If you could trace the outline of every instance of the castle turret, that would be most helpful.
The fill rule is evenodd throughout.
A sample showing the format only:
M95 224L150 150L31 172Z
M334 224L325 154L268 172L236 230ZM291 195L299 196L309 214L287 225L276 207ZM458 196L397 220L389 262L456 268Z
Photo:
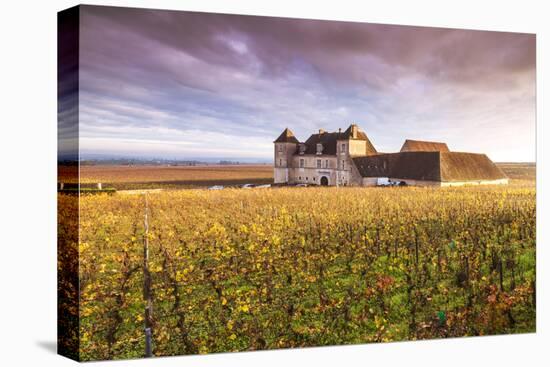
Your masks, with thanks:
M352 124L343 132L339 130L337 141L337 147L336 151L337 157L337 185L348 185L353 183L357 180L353 176L353 171L352 158L358 156L364 156L372 154L376 154L376 150L364 132L359 128L357 124Z
M289 168L291 168L292 162L292 157L296 150L299 143L298 139L294 135L287 127L278 138L274 142L274 183L288 183L289 179Z

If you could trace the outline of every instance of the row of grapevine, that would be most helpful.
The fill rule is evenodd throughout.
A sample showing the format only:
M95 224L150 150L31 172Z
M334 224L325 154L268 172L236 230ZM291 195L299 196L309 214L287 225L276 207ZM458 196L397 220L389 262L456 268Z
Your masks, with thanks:
M401 188L384 189L338 188L209 191L205 190L168 191L149 195L149 239L153 298L153 351L155 355L170 355L420 339L535 331L535 191L531 188L505 187L449 189ZM139 196L101 196L81 197L81 234L80 239L81 347L83 359L143 357L144 343L142 250L144 200Z

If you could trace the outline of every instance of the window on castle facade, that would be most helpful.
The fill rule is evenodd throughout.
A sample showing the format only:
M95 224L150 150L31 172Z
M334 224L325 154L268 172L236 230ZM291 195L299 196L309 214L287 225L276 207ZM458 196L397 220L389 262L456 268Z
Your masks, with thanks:
M325 160L325 168L328 168L329 166L329 160L327 160L329 159Z
M299 165L301 169L302 168L304 167L304 159L300 159Z
M342 144L341 147L341 153L345 153L346 148L346 144Z
M321 168L321 164L322 162L319 158L317 161L317 168Z
M345 170L345 162L346 161L342 160L342 165L341 163L342 170Z
M282 161L282 159L280 159L279 162L279 166L283 166Z

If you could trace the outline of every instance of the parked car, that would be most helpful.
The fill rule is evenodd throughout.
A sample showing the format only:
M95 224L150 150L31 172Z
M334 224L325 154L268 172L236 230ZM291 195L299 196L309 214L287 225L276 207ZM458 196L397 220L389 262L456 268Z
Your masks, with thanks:
M391 183L387 177L380 177L378 178L377 179L377 186L387 186L391 185Z
M246 189L248 189L256 187L256 185L247 183L248 184L245 184L241 185L241 188Z
M406 182L402 181L390 181L389 187L390 186L405 186L407 185Z
M402 186L406 186L406 182L402 181L392 181L387 178L378 178L377 181L377 186L385 187Z
M302 183L298 184L296 184L296 187L306 187L309 185Z
M215 185L208 188L210 190L220 190L224 189L224 186L219 185Z

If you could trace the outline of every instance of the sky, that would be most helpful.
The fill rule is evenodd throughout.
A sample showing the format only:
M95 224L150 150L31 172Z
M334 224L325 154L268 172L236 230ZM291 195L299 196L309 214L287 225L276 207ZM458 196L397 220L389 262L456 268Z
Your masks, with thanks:
M82 155L111 155L176 159L212 158L269 161L273 154L273 141L288 126L301 142L320 129L335 131L356 122L380 152L398 152L405 139L445 141L451 150L485 153L495 161L535 161L535 35L525 34L344 22L91 6L82 6L80 18L79 113L80 148Z

